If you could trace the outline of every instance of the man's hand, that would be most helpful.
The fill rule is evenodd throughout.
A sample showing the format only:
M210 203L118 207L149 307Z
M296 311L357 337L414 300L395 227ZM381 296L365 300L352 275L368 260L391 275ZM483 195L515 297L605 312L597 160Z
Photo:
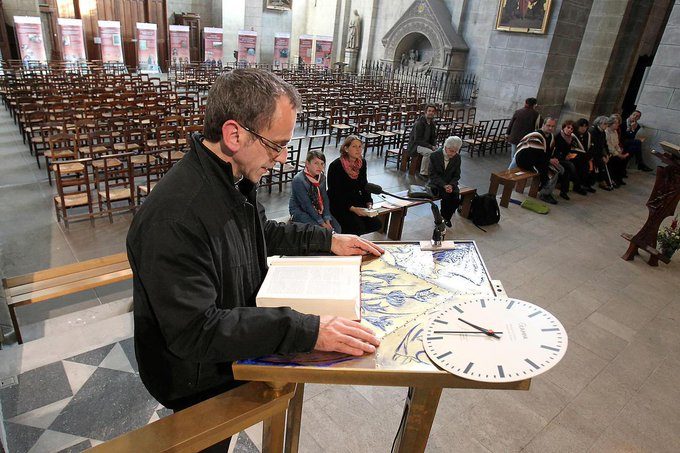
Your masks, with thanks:
M382 255L384 250L371 242L354 235L344 234L336 234L332 236L331 252L337 255L345 256L354 255L361 255L372 254L378 256Z
M551 157L550 162L553 166L558 166L559 164L559 160L556 158L552 158Z
M448 193L452 193L453 191L453 186L451 185L445 185L444 188L447 194Z
M327 316L321 316L318 337L314 349L321 351L332 351L344 353L356 356L360 356L366 353L373 353L380 344L379 340L375 337L370 329L362 325L358 322L339 317Z

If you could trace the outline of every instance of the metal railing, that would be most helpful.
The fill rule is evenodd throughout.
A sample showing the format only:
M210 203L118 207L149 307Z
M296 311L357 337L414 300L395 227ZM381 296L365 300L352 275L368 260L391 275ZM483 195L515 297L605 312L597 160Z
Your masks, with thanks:
M390 64L380 61L366 61L361 66L359 74L366 77L382 78L385 82L395 81L407 86L417 92L419 96L425 97L428 102L436 103L455 102L470 104L476 100L477 88L477 79L475 74L465 74L449 70L443 70L431 68L426 70L419 70L415 68L401 67L394 67Z

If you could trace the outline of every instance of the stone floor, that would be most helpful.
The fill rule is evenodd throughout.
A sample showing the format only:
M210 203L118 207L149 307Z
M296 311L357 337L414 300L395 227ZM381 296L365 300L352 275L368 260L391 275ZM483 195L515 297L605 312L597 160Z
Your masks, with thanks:
M636 231L646 220L645 204L655 178L631 169L628 185L614 192L572 197L570 202L561 201L545 217L512 205L502 211L501 222L482 231L456 216L448 237L476 240L492 277L502 281L508 294L547 308L561 320L569 334L569 350L559 365L533 381L530 392L444 390L427 448L430 452L469 451L492 452L522 451L680 451L680 412L676 403L680 398L680 331L674 327L680 318L680 282L677 261L653 269L639 259L629 263L619 259L627 245L619 233ZM124 251L124 238L132 216L119 215L112 224L100 218L93 229L87 221L73 224L68 232L56 222L44 168L39 171L8 115L0 108L0 274L4 277ZM121 430L125 426L89 426L90 431L75 429L85 421L69 421L58 414L70 406L88 407L84 392L100 375L115 374L110 383L136 376L130 355L125 353L131 329L129 319L100 330L98 345L69 343L71 354L52 355L51 346L24 348L17 370L34 385L22 390L27 406L17 407L11 386L1 394L6 433L12 446L31 438L33 451L56 451L63 448L84 449L95 430ZM308 385L303 416L301 451L357 452L388 451L400 419L406 390L401 388ZM20 321L37 340L51 330L41 327L65 319L76 325L83 310L104 307L130 296L129 282L75 296L18 309ZM462 183L485 193L490 172L507 166L507 154L474 158L464 155ZM25 395L47 388L51 403L61 408L53 420L42 419L40 427L17 428L10 420L46 405ZM414 181L391 168L384 170L381 157L369 157L369 179L387 189L401 190ZM425 205L409 211L402 239L424 239L432 235L429 209ZM272 219L286 215L290 187L281 193L263 194L260 198ZM2 361L16 350L5 304L0 305L0 326L6 335ZM140 397L137 424L150 420L160 408ZM258 427L249 429L237 444L251 450L260 445ZM78 357L90 350L112 346L97 365ZM44 366L52 367L45 372L61 376L58 382L29 378ZM94 406L97 414L112 414L111 404ZM38 444L49 430L53 444ZM334 147L326 152L331 160L338 155Z

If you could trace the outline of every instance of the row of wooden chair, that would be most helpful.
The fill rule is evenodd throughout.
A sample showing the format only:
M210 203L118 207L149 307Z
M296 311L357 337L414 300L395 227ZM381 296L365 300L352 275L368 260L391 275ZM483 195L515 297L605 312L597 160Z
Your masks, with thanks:
M57 221L61 220L68 230L70 220L89 219L93 226L95 217L106 215L112 223L114 212L133 211L150 192L162 177L182 156L173 147L145 152L140 155L129 153L118 153L102 155L99 159L83 158L57 161L52 164L54 171L56 186L56 194L53 199Z

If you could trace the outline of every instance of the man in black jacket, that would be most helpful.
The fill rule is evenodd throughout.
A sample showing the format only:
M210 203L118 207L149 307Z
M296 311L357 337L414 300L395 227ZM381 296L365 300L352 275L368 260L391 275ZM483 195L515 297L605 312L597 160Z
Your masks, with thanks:
M383 251L372 243L350 235L331 235L330 231L313 225L281 224L266 220L263 208L256 201L256 183L277 162L284 162L301 100L294 88L269 72L251 69L236 70L218 78L209 92L203 133L192 136L190 151L156 186L134 218L127 239L128 256L133 272L135 346L140 375L146 387L159 402L174 410L180 410L239 385L233 379L231 361L277 353L305 352L314 349L360 355L374 352L378 342L369 329L347 319L306 315L287 308L259 308L255 306L256 295L267 271L266 256L276 254L295 255L331 252L340 255L379 254Z
M461 158L459 152L462 145L462 138L455 136L450 136L445 140L443 148L438 150L430 155L430 179L428 185L432 190L435 195L441 198L441 213L447 227L452 227L451 219L460 202L460 193L458 185L461 174Z
M427 177L429 165L429 156L436 148L437 125L434 120L437 110L435 105L429 104L426 108L425 114L418 118L414 124L409 137L408 152L411 159L419 153L423 156L419 173Z

